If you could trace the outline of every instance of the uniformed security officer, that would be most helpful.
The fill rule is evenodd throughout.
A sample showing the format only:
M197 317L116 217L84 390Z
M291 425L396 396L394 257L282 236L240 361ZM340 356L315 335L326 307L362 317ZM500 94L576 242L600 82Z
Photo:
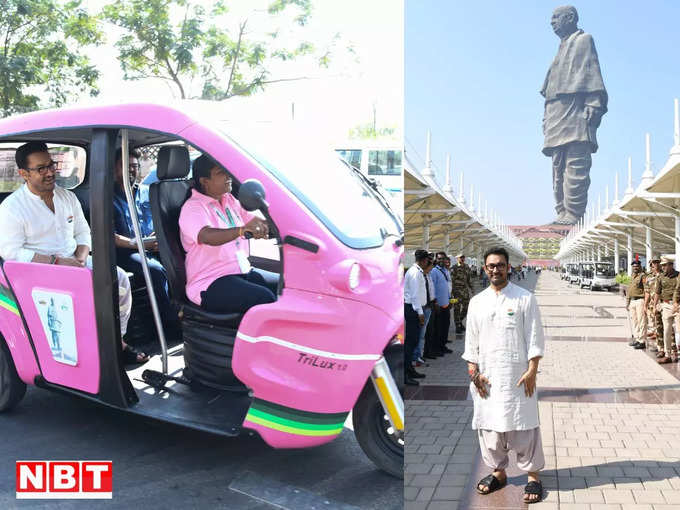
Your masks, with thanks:
M657 281L656 290L657 302L660 302L662 307L662 317L664 333L663 337L664 341L664 350L657 353L658 363L662 364L674 362L678 361L677 347L675 343L673 326L674 318L674 306L675 292L677 283L678 273L673 266L673 260L668 255L661 257L661 266L664 272L658 276Z
M644 299L645 295L644 286L644 274L641 269L641 264L639 260L635 260L631 263L633 272L627 293L627 304L626 308L629 314L632 329L633 341L630 345L637 349L645 349L646 326L647 322L646 313L644 306Z
M461 253L457 255L458 264L454 265L451 271L452 287L452 295L458 300L454 305L454 316L456 331L458 333L464 331L463 320L466 318L468 306L472 294L471 273L469 268L465 263L465 255Z
M651 335L656 339L656 346L650 346L649 350L653 352L657 352L663 351L664 347L663 338L663 325L660 307L654 304L654 295L656 291L656 285L658 277L661 273L660 264L660 257L650 259L650 270L647 272L645 280L645 302L648 313L648 326L652 326L653 331Z

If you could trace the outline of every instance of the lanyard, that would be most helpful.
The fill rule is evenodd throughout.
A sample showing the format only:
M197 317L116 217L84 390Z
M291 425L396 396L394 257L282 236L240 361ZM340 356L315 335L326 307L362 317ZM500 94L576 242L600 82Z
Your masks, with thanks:
M225 208L225 212L228 217L228 221L227 219L218 208L215 208L215 212L220 218L223 221L231 227L235 227L237 225L236 224L230 211L229 208Z

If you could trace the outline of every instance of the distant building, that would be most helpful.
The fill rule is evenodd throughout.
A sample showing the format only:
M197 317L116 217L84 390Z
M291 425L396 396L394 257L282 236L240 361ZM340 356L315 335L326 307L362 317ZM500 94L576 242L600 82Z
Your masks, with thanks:
M553 257L559 252L561 240L569 233L571 226L559 225L538 225L528 226L510 226L511 231L522 241L524 251L528 257L526 262L528 265L543 266L554 266L559 264Z

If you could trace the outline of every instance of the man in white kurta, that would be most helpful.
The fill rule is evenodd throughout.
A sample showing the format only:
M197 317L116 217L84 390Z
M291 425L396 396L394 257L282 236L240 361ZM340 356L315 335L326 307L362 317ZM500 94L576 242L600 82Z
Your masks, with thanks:
M505 469L508 464L508 451L513 450L517 455L518 467L529 474L529 483L525 492L525 502L533 502L540 500L538 473L544 466L535 385L538 361L544 354L544 339L537 301L532 293L508 281L508 255L502 247L485 254L485 269L492 285L472 298L469 306L464 357L467 362L472 382L470 388L474 403L473 429L477 429L483 460L493 471L496 482L487 477L478 486L479 492L485 494L505 485ZM533 481L533 490L528 490Z

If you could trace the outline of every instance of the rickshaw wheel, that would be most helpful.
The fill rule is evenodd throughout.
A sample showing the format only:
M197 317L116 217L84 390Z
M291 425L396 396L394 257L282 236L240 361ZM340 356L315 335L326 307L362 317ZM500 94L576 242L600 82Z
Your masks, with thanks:
M18 404L26 393L26 385L19 377L15 368L11 354L3 338L0 336L0 412L8 411Z
M365 454L381 469L398 478L404 478L404 438L397 435L384 411L372 382L369 380L364 387L360 396L353 409L352 415L354 432L358 442ZM402 395L403 393L403 346L399 346L393 353L384 353Z

